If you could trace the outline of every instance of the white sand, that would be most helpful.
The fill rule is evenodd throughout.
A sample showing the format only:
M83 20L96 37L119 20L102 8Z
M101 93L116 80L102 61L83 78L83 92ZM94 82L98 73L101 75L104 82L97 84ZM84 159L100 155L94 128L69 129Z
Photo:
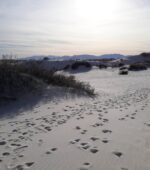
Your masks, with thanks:
M130 72L129 75L119 76L117 70L105 70L93 69L93 71L75 74L77 79L89 82L96 90L99 95L97 98L93 99L73 96L68 98L62 97L64 95L61 89L53 89L59 98L52 98L52 101L45 102L47 99L48 94L43 96L44 102L33 101L32 98L27 98L25 104L29 102L30 103L29 107L20 107L17 109L11 104L8 109L12 116L17 110L18 114L12 117L8 115L0 119L0 170L20 170L24 169L39 170L150 170L150 85L150 70L139 72ZM1 112L5 110L1 108ZM19 105L23 104L21 101Z

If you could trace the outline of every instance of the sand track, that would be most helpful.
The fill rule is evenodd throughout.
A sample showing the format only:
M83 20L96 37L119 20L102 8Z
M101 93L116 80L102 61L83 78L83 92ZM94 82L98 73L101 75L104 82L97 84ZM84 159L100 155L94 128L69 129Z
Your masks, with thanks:
M38 170L96 170L100 169L107 170L150 170L150 115L150 80L148 79L150 75L150 71L144 71L141 73L132 73L125 77L120 77L117 75L117 71L104 71L94 70L87 73L80 73L76 75L78 79L87 80L95 87L99 94L97 98L93 99L89 98L59 99L56 98L46 103L37 103L32 110L20 111L20 114L12 118L4 117L0 120L0 170L21 170L25 169Z

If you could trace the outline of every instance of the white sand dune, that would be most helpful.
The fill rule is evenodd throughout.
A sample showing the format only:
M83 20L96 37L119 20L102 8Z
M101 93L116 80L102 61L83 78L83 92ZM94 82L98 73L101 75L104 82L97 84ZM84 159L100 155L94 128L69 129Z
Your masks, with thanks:
M133 64L136 63L140 63L147 62L147 65L150 61L150 53L145 53L145 56L144 54L127 56L123 58L119 59L113 60L110 65L115 65L113 66L120 64L118 63L123 63L127 65Z
M43 96L43 102L35 102L33 106L23 110L21 107L17 110L18 114L12 117L8 114L0 119L0 170L20 170L24 169L39 170L150 170L150 96L150 70L139 72L130 72L129 75L122 76L118 75L118 71L115 69L109 69L105 70L93 69L92 71L75 74L77 79L88 82L95 88L98 95L96 98L76 97L62 97L63 93L59 91L55 94L60 94L48 101L48 94ZM11 105L11 109L7 107L10 113L12 108L16 107ZM28 102L30 103L31 98L28 98ZM57 89L53 89L55 92Z

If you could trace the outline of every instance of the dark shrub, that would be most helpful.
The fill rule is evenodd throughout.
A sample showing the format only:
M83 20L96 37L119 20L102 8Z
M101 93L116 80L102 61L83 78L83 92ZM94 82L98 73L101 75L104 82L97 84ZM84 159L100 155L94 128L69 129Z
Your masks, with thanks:
M71 67L74 71L75 70L79 68L81 66L85 66L85 67L90 69L92 67L90 63L85 61L78 61L74 63L73 63Z
M31 60L30 65L26 66L26 62L21 63L21 64L16 63L0 62L0 97L3 96L10 96L14 95L18 92L28 91L30 90L37 89L37 87L41 87L40 85L48 84L57 86L66 87L70 89L74 89L78 91L80 91L87 94L91 96L95 96L94 90L90 85L76 80L74 76L66 76L61 74L57 74L54 72L46 70L39 68L37 63L32 61Z
M70 67L70 65L66 65L63 70L68 70Z
M150 53L141 53L140 55L144 57L150 57Z
M119 63L118 67L119 66L120 67L124 66L124 63Z
M129 67L130 72L131 71L135 71L146 70L147 68L145 64L143 63L133 63L135 64L131 64Z
M108 67L104 64L100 64L99 67L101 69L106 69Z
M28 74L20 72L16 69L17 67L10 64L2 63L0 65L0 98L12 98L12 96L16 97L21 94L26 93L28 91L36 90L39 87L43 85L43 83L34 77Z
M128 67L126 66L122 66L124 67L120 67L119 70L128 70Z
M44 61L48 61L50 59L48 57L44 57L43 59Z
M119 73L121 75L127 75L128 74L128 70L120 70Z

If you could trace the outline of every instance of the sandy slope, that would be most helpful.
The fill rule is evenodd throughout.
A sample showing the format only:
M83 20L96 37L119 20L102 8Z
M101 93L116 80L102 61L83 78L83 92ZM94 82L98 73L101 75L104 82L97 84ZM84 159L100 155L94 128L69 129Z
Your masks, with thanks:
M66 98L54 98L50 101L45 102L38 102L30 108L17 110L20 114L13 117L5 116L0 120L0 170L8 170L6 169L17 170L27 169L36 170L109 170L150 170L150 164L150 94L150 71L134 72L126 76L119 76L117 70L107 70L101 71L97 69L91 70L93 71L75 74L76 78L80 80L89 82L95 88L99 95L96 99L84 98L74 96ZM48 94L42 97L47 98ZM60 94L60 90L56 92ZM11 106L14 111L15 109Z

